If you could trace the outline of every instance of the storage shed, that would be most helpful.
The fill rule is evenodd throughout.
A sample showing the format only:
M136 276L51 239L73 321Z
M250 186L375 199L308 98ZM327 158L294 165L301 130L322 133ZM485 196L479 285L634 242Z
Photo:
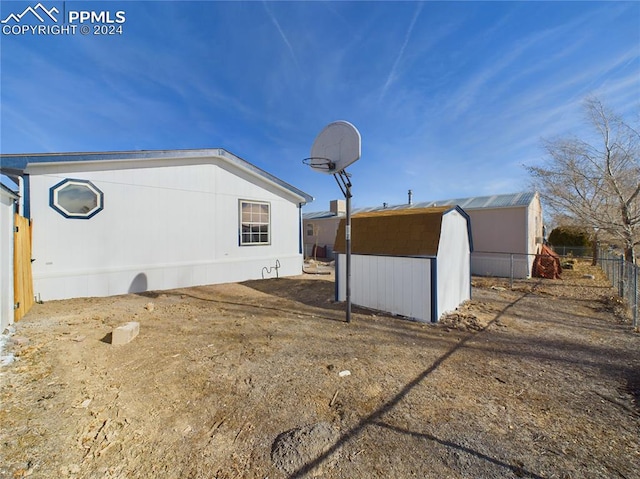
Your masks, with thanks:
M21 178L24 216L34 218L32 258L34 295L41 300L113 295L302 274L301 207L314 198L222 148L196 150L176 150L20 155L1 155L4 173Z
M15 203L18 198L16 194L4 185L0 183L0 297L0 335L5 329L5 328L14 322L14 249L13 245L14 231Z
M351 233L351 298L353 304L398 315L425 322L437 322L443 314L454 310L463 302L471 298L470 256L473 248L469 216L458 206L379 211L357 214L352 217ZM346 301L346 257L345 220L339 224L335 242L336 262L336 300Z

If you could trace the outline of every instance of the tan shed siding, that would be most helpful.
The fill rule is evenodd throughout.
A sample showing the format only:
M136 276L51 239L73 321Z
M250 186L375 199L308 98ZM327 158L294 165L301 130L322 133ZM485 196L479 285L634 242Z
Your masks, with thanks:
M440 236L442 216L450 207L431 208L387 211L358 214L352 217L352 254L403 256L435 256L438 251ZM335 252L346 253L345 235L346 220L342 220L337 230L334 247Z

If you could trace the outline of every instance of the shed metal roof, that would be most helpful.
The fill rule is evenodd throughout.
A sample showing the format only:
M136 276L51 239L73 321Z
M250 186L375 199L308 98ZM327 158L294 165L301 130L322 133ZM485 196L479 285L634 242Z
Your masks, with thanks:
M443 206L439 207L399 209L357 213L352 218L352 253L358 254L402 256L423 256L432 257L437 256L440 238L442 218L445 214L453 210L457 210L466 218L470 249L472 247L469 217L458 207ZM333 251L340 253L346 253L345 235L346 221L344 218L340 223L337 232Z
M119 152L80 152L58 153L14 154L6 154L0 155L0 172L10 176L21 176L29 164L66 163L101 161L118 161L170 159L184 159L205 158L215 156L223 159L268 181L273 183L294 194L303 198L306 203L313 201L313 197L245 160L222 148L215 148L211 149L156 150L123 151Z
M452 199L418 203L411 206L420 208L421 207L449 205L457 205L465 210L480 209L502 208L509 207L528 206L534 199L536 192L518 192L520 193L505 194Z

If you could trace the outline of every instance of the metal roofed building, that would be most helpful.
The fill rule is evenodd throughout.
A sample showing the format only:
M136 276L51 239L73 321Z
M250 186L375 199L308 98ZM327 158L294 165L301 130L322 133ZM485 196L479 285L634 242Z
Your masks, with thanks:
M313 197L224 149L212 149L0 155L0 171L19 183L22 215L33 219L33 293L43 300L112 295L298 274L302 272L301 208Z
M353 214L378 211L445 206L459 206L470 216L474 250L471 256L471 271L473 275L523 278L531 276L534 257L543 241L542 208L538 192L529 191L514 193L449 199L388 206L380 206L354 209ZM303 213L305 254L310 257L315 243L324 247L330 260L334 257L332 253L339 221L344 215L343 211L330 211ZM333 240L328 239L333 235Z

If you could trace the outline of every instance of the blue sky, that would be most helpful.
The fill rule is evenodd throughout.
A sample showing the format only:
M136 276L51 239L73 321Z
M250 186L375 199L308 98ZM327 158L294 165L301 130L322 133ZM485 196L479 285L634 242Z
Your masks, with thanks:
M222 147L316 197L304 211L328 210L328 201L343 196L332 177L313 172L302 164L317 134L329 122L346 119L359 129L362 139L362 158L347 170L352 174L354 207L405 203L410 188L415 202L459 197L516 192L530 188L525 166L543 162L542 138L581 133L585 126L582 104L587 95L595 95L620 114L631 117L640 113L640 2L246 2L118 1L106 2L41 2L44 7L68 11L126 12L121 35L2 34L0 40L0 152L7 153L176 149ZM0 2L2 20L38 2Z

